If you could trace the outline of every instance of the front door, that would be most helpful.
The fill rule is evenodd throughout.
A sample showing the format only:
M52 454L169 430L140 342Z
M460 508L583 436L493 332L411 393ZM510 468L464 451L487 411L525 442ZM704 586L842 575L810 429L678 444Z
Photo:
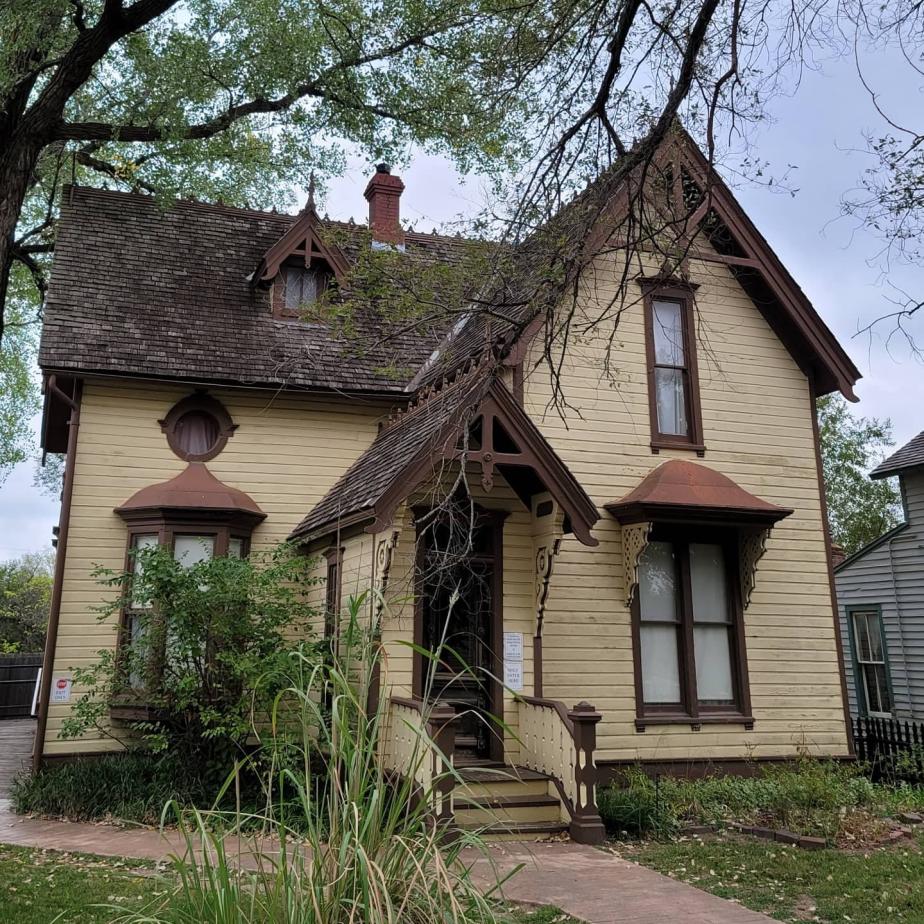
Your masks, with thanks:
M492 518L482 514L468 529L460 528L460 516L450 517L427 528L421 534L421 586L422 647L427 654L421 658L422 695L428 700L445 702L453 706L457 714L455 745L458 762L486 759L497 753L500 740L496 717L500 718L497 673L495 625L500 605L496 583L498 573L495 557L499 543L499 524Z

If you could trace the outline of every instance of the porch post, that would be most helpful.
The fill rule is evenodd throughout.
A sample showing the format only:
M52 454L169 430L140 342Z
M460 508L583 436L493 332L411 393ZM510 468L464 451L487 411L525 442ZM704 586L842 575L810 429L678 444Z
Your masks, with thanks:
M602 718L593 705L582 701L572 707L567 715L573 724L576 759L575 772L576 784L576 796L570 830L571 838L578 843L599 844L605 840L605 830L596 805L595 791L596 781L596 768L594 760L594 752L596 745L596 725Z

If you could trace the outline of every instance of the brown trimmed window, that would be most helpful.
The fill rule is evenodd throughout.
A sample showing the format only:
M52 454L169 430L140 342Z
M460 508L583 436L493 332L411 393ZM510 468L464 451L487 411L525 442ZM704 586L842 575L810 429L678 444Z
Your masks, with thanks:
M206 394L198 393L181 400L174 405L160 424L172 451L184 461L209 461L221 452L237 428L222 403Z
M656 287L647 289L645 299L645 321L652 451L675 447L695 449L700 455L704 452L695 347L692 290L685 288Z
M712 532L657 529L639 559L638 586L633 603L633 627L636 677L637 725L682 722L696 726L700 723L730 721L751 723L736 544L733 530Z
M282 266L274 288L272 298L274 314L278 317L289 318L298 318L302 316L306 308L316 302L327 289L331 274L325 263L314 261L310 267L296 262Z
M185 567L191 567L199 562L209 560L217 555L241 558L248 553L250 529L244 526L187 523L173 525L162 521L153 520L143 523L138 523L130 529L128 543L128 561L130 573L140 575L143 564L140 552L161 545L172 547L175 559ZM141 645L151 604L130 594L123 615L121 644L131 646ZM127 679L130 690L141 691L157 677L161 655L152 651L146 668L147 676L142 676L136 671Z
M342 548L330 549L326 554L327 560L326 593L324 621L324 639L330 643L332 647L336 632L337 620L341 603L341 580Z

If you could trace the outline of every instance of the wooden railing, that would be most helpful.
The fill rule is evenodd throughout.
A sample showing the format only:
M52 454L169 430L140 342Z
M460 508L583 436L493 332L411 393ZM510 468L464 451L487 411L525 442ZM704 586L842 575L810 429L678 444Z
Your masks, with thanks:
M596 806L596 769L593 756L596 744L596 725L602 718L590 703L580 702L569 711L561 702L537 697L519 696L519 736L521 748L521 762L524 766L550 776L555 782L570 817L570 835L578 843L601 843L604 838L604 828Z
M412 783L419 797L427 801L434 818L440 822L450 822L453 817L453 801L454 779L452 768L455 737L455 713L452 707L445 704L426 705L418 699L393 696L390 700L384 752L385 766Z

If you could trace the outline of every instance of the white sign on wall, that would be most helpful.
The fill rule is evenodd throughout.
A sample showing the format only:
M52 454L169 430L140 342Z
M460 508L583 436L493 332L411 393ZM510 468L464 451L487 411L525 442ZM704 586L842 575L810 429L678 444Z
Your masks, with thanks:
M71 678L61 677L55 677L52 682L51 693L51 702L56 703L69 703L71 698L71 692L72 682Z
M520 692L523 688L523 634L516 632L504 632L504 683L507 688Z

